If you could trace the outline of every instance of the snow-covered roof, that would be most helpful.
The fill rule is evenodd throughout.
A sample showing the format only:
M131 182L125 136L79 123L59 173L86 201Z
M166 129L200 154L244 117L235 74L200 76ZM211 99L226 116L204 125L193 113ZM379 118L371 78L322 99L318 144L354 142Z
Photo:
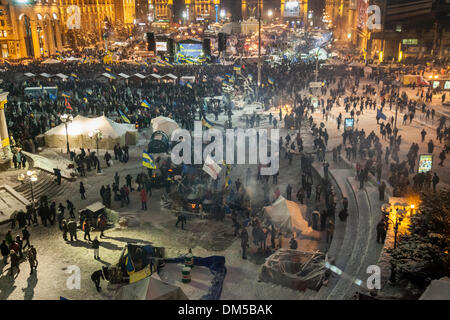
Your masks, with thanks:
M35 74L28 72L24 74L25 76L30 77L34 77L35 75Z
M69 136L86 135L95 130L98 129L102 132L102 136L105 137L117 138L125 134L129 131L136 131L134 125L126 124L120 124L115 122L104 116L96 118L89 118L78 115L74 118L73 122L68 125L68 132ZM61 124L51 129L46 132L45 135L65 135L65 124Z
M61 73L57 73L59 74L54 75L62 79L66 79L69 77Z
M47 73L41 73L40 75L44 77L49 78L51 77L51 75Z
M130 76L126 74L122 73L117 74L123 78L128 79Z
M163 78L161 76L155 73L151 73L153 74L149 75L157 79Z
M106 77L110 79L116 79L114 76L108 73L102 73L102 76Z
M162 77L168 77L174 80L176 80L178 77L170 73L167 74Z
M145 79L147 77L139 73L137 73L133 75L141 79Z

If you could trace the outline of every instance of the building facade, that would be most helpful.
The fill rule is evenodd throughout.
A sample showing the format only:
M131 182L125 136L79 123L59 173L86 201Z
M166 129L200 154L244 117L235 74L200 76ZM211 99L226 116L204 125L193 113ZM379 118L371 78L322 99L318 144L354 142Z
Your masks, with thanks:
M219 20L220 10L220 0L185 0L186 11L187 15L185 19L189 22L195 23L210 22L215 22Z
M153 15L151 19L155 22L172 23L173 21L173 0L150 0Z

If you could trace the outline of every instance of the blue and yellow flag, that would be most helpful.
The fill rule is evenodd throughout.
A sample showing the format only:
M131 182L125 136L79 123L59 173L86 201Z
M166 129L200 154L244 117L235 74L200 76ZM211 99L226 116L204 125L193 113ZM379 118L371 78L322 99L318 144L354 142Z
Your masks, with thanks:
M87 97L84 97L83 99L85 103L88 103L88 101Z
M156 166L153 160L153 158L150 154L145 151L144 150L143 155L142 162L143 166L148 168L151 169L156 169Z
M72 76L74 78L78 78L78 77L75 73L71 73L70 76Z
M190 82L187 82L186 86L191 89L193 88Z
M230 186L232 182L231 180L232 179L227 176L225 179L225 189L228 188L229 184Z
M119 113L124 122L129 123L127 124L131 124L131 122L124 113L120 110L119 109Z
M239 65L235 65L233 69L234 71L239 72L241 71L241 66Z
M62 95L61 93L62 97L69 98L71 97L68 93L62 92Z
M126 269L128 274L131 274L135 272L135 268L133 263L130 257L128 256L130 255L127 255L126 262Z
M202 124L205 128L206 127L210 129L213 128L213 123L208 120L205 118L203 118L202 120Z
M105 68L106 71L111 72L111 69L109 68Z
M272 85L274 84L274 79L270 77L268 77L268 83Z
M143 100L141 104L142 107L146 108L150 108L150 104L145 100Z

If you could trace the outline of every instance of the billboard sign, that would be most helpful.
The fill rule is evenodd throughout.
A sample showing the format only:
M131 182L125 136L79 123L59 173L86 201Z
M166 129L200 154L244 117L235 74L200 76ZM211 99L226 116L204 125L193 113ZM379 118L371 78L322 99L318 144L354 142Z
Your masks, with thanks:
M285 4L284 13L284 17L289 18L299 18L300 14L299 3L298 1L287 1Z
M354 126L354 118L345 118L344 125L344 130L353 130Z
M156 41L156 51L162 52L166 52L167 50L167 42L163 41L159 42L161 41Z
M418 174L419 173L425 173L432 170L433 159L433 155L429 154L423 154L419 156Z
M187 57L198 59L203 53L203 47L202 43L179 43L178 48L178 53L183 55Z

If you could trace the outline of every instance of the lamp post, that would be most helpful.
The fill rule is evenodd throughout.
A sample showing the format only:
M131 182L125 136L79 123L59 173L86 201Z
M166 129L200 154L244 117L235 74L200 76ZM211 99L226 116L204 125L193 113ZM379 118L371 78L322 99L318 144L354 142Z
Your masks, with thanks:
M257 77L258 75L257 84L257 101L259 101L260 97L261 76L261 29L262 9L262 0L258 0L258 57L257 68L258 72Z
M95 137L96 143L97 156L99 157L99 142L102 138L102 131L98 129L92 130L94 131L89 132L89 136L91 139Z
M34 171L28 170L26 174L29 180L31 192L32 200L32 206L34 210L35 201L34 197L33 182L35 182L38 180L37 177L36 173ZM24 182L25 178L25 174L21 174L18 176L18 180L22 182Z
M65 124L66 133L67 149L67 153L69 154L70 152L68 136L68 124L72 122L73 120L73 116L71 115L64 114L60 116L61 121Z

